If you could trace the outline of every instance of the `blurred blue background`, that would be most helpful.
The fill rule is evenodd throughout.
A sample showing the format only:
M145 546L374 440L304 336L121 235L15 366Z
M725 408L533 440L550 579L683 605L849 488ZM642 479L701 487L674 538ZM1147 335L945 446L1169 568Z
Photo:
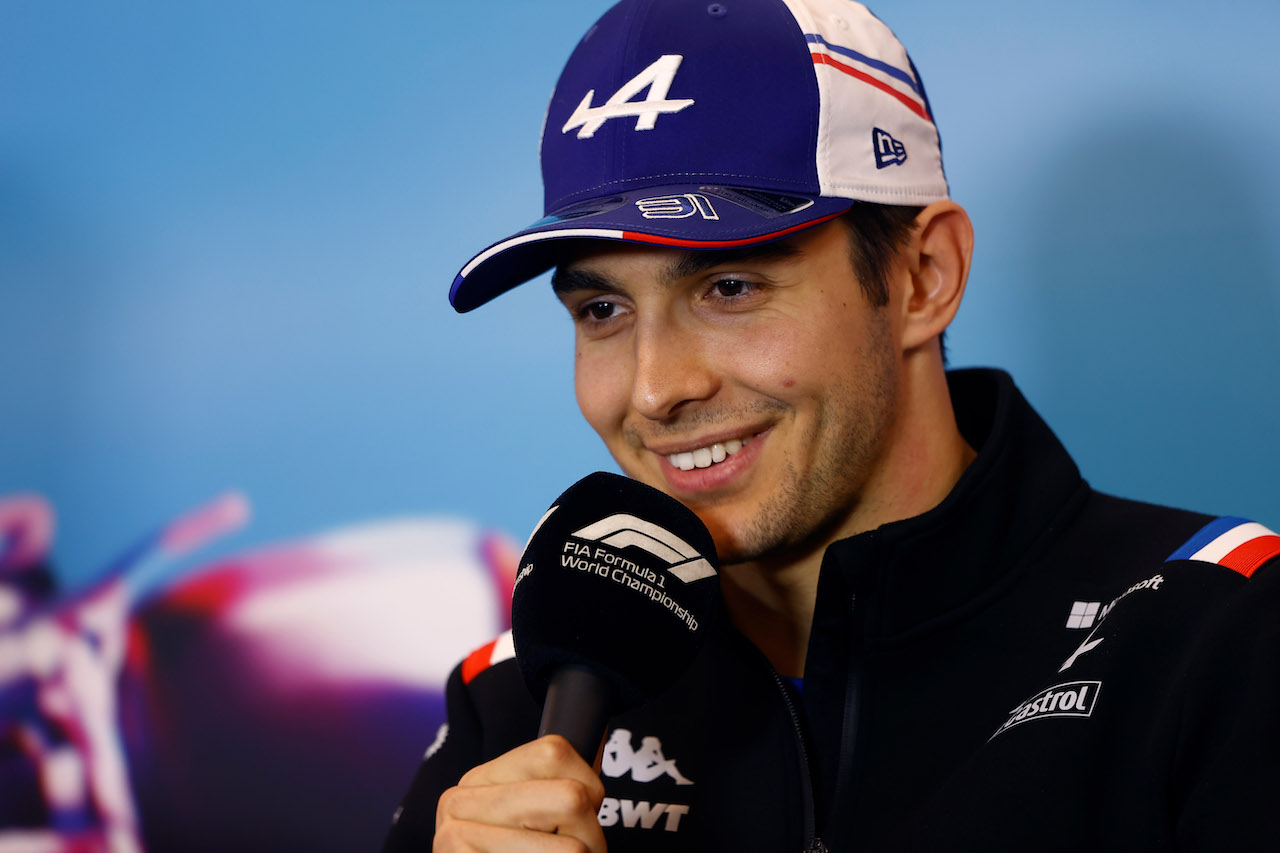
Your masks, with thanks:
M454 315L444 294L469 254L541 216L536 144L546 99L571 48L606 1L447 3L433 0L77 3L54 0L0 0L0 490L44 493L58 511L57 570L74 586L102 571L113 556L159 522L230 487L244 491L255 506L252 525L223 547L243 547L364 519L420 513L460 515L524 538L551 499L580 474L613 465L577 413L571 386L571 326L544 282L524 287L471 315ZM872 6L905 41L927 84L941 131L953 196L971 211L979 242L966 302L950 335L952 363L1008 367L1098 487L1129 496L1280 523L1275 426L1280 410L1280 209L1280 97L1280 3L1249 0L1048 4L901 0Z

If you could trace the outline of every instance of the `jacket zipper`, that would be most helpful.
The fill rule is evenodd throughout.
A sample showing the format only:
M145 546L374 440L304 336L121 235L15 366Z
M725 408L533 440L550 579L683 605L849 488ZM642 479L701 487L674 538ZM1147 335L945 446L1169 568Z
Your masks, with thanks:
M804 811L805 841L806 845L802 853L828 853L825 844L817 837L815 811L810 764L802 727L799 716L789 693L780 676L767 660L765 662L788 711L799 751L802 774L802 795Z
M854 749L858 725L860 697L861 656L856 649L850 647L850 653L841 736L841 756L838 768L836 789L833 793L833 808L841 801L840 796L842 790L851 779ZM817 835L811 778L807 750L800 721L790 695L777 672L770 665L770 670L787 707L800 750L801 762L803 770L803 790L805 810L806 846L803 853L830 853L825 844ZM856 596L851 596L849 605L851 620L856 606Z
M756 648L762 662L771 675L788 711L799 752L802 772L802 796L804 808L805 846L802 853L829 853L829 849L817 834L812 778L808 752L800 718L788 690L771 662ZM860 694L861 656L851 647L840 742L842 749L837 775L837 784L832 803L838 803L841 790L851 776L854 746L858 725ZM856 596L851 595L849 605L851 624L856 607Z
M841 735L840 741L841 753L838 765L835 788L832 801L833 805L842 802L842 795L844 788L851 784L855 744L859 720L861 685L861 653L854 641L848 651L849 657ZM856 596L851 595L849 604L850 624L855 624L853 618L856 605Z

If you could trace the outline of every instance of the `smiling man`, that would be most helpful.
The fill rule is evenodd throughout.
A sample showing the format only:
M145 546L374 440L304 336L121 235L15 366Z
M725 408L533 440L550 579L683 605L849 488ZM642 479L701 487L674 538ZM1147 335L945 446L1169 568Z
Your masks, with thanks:
M738 611L764 609L739 624L785 675L800 677L820 562L830 542L929 510L943 499L973 455L954 424L938 337L958 306L972 242L968 219L959 207L944 200L920 213L902 249L921 258L913 268L896 259L872 294L860 285L851 257L860 235L840 218L750 249L691 252L642 245L592 244L569 252L552 281L576 325L576 392L582 412L628 475L668 492L694 510L712 533L722 561L735 567L722 578L725 595Z
M587 32L567 64L550 103L542 142L545 218L481 252L457 276L449 298L465 312L552 268L554 290L574 321L576 399L624 473L680 499L708 526L719 552L728 620L669 692L614 719L595 768L554 735L535 740L539 716L503 639L473 654L449 681L449 726L438 735L398 814L386 850L755 851L1111 849L1133 851L1270 849L1278 844L1280 666L1278 536L1258 524L1125 501L1094 492L1006 374L990 370L946 371L941 337L961 304L974 242L967 214L948 197L937 130L918 73L891 31L852 0L623 0Z

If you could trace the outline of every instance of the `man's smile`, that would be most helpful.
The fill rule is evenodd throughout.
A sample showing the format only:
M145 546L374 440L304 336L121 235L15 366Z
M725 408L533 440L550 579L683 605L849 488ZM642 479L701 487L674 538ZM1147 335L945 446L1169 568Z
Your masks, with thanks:
M740 439L732 439L722 443L718 442L706 447L700 447L692 451L671 454L666 457L671 466L687 471L697 468L707 468L722 462L729 456L735 455L742 449L744 445L750 442L750 438Z

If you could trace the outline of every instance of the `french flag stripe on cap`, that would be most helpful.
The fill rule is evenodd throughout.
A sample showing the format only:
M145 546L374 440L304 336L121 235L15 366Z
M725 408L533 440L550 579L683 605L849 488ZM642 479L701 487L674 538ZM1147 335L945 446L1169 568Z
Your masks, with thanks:
M864 65L882 72L905 83L908 87L918 95L923 95L914 77L909 72L845 47L830 43L819 34L809 33L805 36L807 42L813 45L821 45L829 51L851 59Z
M462 663L461 674L464 684L468 684L483 671L496 664L514 657L514 646L511 631L506 631L494 640L472 652Z
M818 35L807 35L811 48L812 61L815 65L828 67L868 84L892 96L918 116L932 123L932 118L923 100L901 90L891 82L854 66L843 60L850 60L881 73L909 87L911 93L919 94L918 85L907 73L881 62L870 59L854 51L833 47ZM839 59L826 51L836 50Z
M1216 563L1249 577L1263 564L1274 557L1280 556L1280 536L1263 525L1237 517L1222 517L1208 524L1170 556L1169 560L1192 560Z

